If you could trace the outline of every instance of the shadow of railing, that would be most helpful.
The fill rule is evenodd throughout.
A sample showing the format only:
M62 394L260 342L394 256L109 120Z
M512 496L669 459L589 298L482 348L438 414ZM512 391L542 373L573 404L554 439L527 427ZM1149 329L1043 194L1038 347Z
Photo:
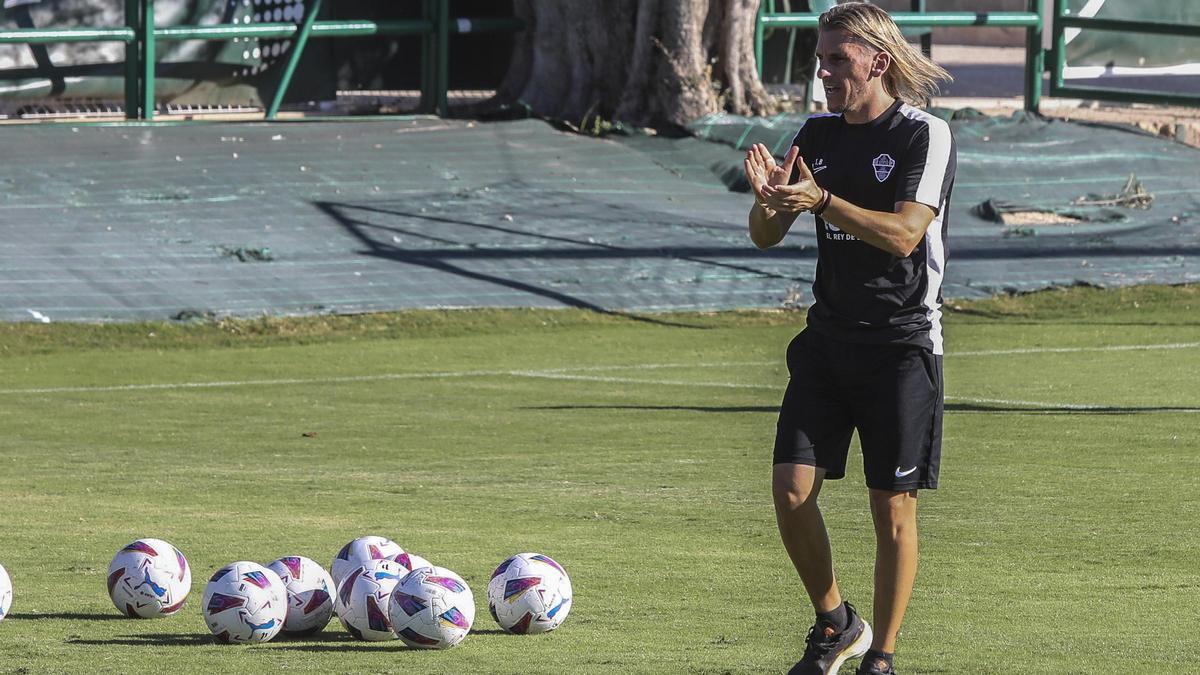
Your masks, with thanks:
M320 201L314 205L364 246L363 254L490 284L567 306L648 323L697 329L703 326L611 309L572 293L470 266L470 262L495 260L586 261L611 259L628 260L677 261L794 283L807 280L729 261L741 257L763 259L764 254L748 243L744 246L621 246L595 240L547 233L451 215L433 214L390 203L348 203ZM586 216L601 229L607 224L635 222L650 227L667 222L677 222L680 216L607 204L594 204ZM549 207L543 194L541 204L526 204L518 212L518 218L545 223ZM794 247L771 252L770 257L790 257L815 258L815 251ZM412 198L441 203L443 212L453 208L456 195L432 194ZM403 238L418 240L421 246L401 246ZM519 190L520 186L492 186L490 190ZM447 235L447 231L466 233L462 239ZM499 242L491 246L485 241L488 237ZM583 276L578 282L585 285L589 282ZM728 227L724 222L708 225Z

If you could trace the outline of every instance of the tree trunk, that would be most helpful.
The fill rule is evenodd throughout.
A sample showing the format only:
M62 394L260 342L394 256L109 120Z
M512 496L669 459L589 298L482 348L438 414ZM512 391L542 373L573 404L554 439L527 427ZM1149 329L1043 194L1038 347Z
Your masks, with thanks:
M606 0L602 2L564 2L560 0L514 0L515 15L525 21L528 28L517 37L511 66L497 93L499 101L524 105L538 115L584 126L601 119L648 127L680 129L698 117L723 110L744 115L772 114L776 106L758 78L754 52L754 30L759 0Z

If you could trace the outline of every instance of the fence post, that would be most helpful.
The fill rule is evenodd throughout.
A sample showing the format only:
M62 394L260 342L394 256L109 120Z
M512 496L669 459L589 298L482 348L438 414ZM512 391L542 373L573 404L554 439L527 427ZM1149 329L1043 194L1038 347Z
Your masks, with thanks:
M140 64L141 32L140 28L141 12L139 0L125 0L125 26L134 31L135 41L124 43L125 65L124 74L126 119L132 120L140 118Z
M437 14L435 20L436 42L436 113L443 117L448 115L448 85L449 33L449 0L436 0L436 8Z
M423 11L422 18L432 25L432 31L422 34L421 61L421 100L419 108L422 112L445 116L448 112L448 74L449 0L422 0Z
M1024 107L1027 112L1039 113L1043 73L1045 69L1045 53L1042 47L1044 22L1043 14L1044 0L1028 0L1028 9L1038 16L1038 22L1036 26L1026 28L1026 53Z
M927 26L920 35L921 51L928 58L932 58L932 27ZM926 13L926 4L925 0L912 0L910 4L912 13Z
M424 32L421 36L420 85L421 93L420 102L418 107L421 112L426 113L433 111L435 98L434 93L436 75L434 71L435 59L435 53L433 48L434 34L430 32ZM422 19L428 22L434 22L433 3L437 0L422 0Z
M1051 56L1052 60L1049 90L1051 96L1057 96L1057 90L1063 87L1063 73L1065 65L1065 44L1064 28L1059 18L1066 15L1068 9L1067 0L1052 0L1055 7L1052 18L1052 47Z
M141 88L142 105L141 107L142 119L153 120L155 115L155 101L156 45L154 21L154 0L142 0L141 32L142 50L141 65L143 69Z

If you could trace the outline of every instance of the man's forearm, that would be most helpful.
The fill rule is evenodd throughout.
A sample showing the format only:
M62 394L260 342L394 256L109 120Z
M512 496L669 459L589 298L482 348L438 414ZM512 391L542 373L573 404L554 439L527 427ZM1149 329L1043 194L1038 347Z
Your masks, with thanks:
M932 214L932 209L927 215L916 211L929 208L911 202L900 212L886 212L864 209L834 195L821 215L822 219L865 242L898 257L907 257L922 240Z
M787 233L797 214L787 214L769 209L756 202L751 209L749 216L749 230L750 236L755 245L761 249L766 249L779 243Z

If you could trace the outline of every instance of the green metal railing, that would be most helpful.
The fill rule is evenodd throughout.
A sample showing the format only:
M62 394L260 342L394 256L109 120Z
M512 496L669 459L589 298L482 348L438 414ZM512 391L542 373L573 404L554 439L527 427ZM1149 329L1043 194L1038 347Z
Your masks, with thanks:
M457 33L520 30L525 26L516 18L450 19L449 0L422 0L421 19L401 21L340 20L316 21L323 0L311 0L301 23L277 23L173 26L165 29L154 27L154 0L125 0L125 27L104 28L64 28L0 30L0 43L46 44L68 42L120 42L125 44L125 108L127 119L153 119L155 111L155 79L157 42L162 41L206 40L223 41L239 38L287 38L294 42L265 116L275 119L309 38L377 36L419 36L421 40L421 110L445 115L447 111L449 35ZM1050 70L1049 95L1103 100L1200 105L1200 96L1140 90L1071 86L1064 85L1065 28L1131 32L1143 34L1200 37L1200 26L1071 16L1067 0L1055 0ZM1046 71L1046 53L1042 48L1042 0L1028 0L1027 12L898 12L890 15L902 29L962 26L989 27L1020 27L1026 29L1026 56L1024 86L1024 107L1035 112L1040 106L1042 74ZM789 30L818 27L819 13L775 12L775 0L764 0L755 31L755 47L760 77L763 65L762 46L765 29L776 28ZM924 0L912 0L914 9L924 8ZM922 36L922 47L928 51L927 35Z
M67 28L63 29L30 29L0 30L0 43L14 43L41 44L67 42L121 42L130 43L136 40L136 33L130 28Z
M293 45L266 114L267 119L275 119L309 38L380 36L420 36L422 40L421 57L421 111L445 115L448 109L448 91L449 35L456 34L522 30L524 23L515 18L450 18L449 0L422 0L422 18L418 20L392 21L347 20L317 21L323 0L311 0L301 23L275 23L206 25L188 25L159 28L154 27L154 0L125 0L125 28L68 28L0 30L0 43L42 44L68 42L121 42L125 44L125 109L127 119L153 120L155 109L155 88L157 42L195 40L224 41L239 38L284 38L293 40Z
M1041 77L1044 70L1044 52L1041 45L1043 29L1042 14L1043 0L1028 0L1028 12L897 12L889 14L900 28L967 27L1021 27L1026 29L1026 55L1024 98L1024 109L1036 112L1040 106L1041 86ZM774 27L787 29L817 28L820 13L781 13L768 10L765 4L760 14L755 36L755 48L760 77L762 73L762 42L765 29Z
M1132 102L1179 104L1195 106L1200 105L1200 96L1143 90L1074 86L1064 86L1064 72L1066 64L1066 40L1064 34L1066 28L1073 28L1155 35L1167 35L1200 38L1200 25L1172 24L1157 22L1082 17L1070 15L1067 0L1056 0L1053 26L1051 56L1051 72L1049 92L1051 96Z

